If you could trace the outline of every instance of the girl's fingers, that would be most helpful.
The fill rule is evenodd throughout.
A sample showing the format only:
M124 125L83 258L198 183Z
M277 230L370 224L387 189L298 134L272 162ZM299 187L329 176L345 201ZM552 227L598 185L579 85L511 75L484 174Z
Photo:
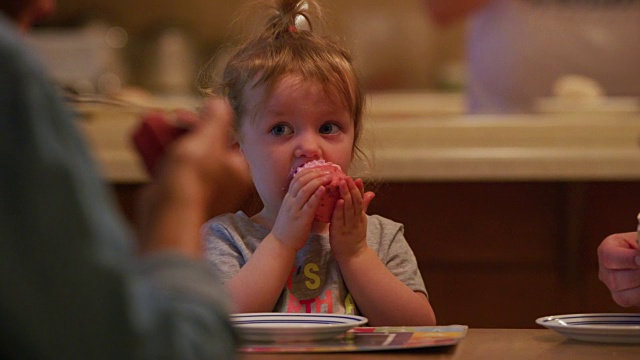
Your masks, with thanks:
M341 180L339 184L339 188L341 197L344 202L345 212L345 216L352 216L353 210L354 212L353 199L352 194L351 194L348 182L349 178Z
M320 203L322 196L326 193L326 188L321 183L323 179L314 179L301 188L297 193L291 193L286 196L288 206L283 201L283 206L287 206L290 210L304 214L305 219L308 216L313 217Z
M364 184L362 179L361 178L357 178L359 179L354 180L354 182L359 190L362 196L364 196L365 193L364 188Z
M354 212L354 216L358 216L362 213L363 209L363 193L359 187L358 188L357 182L348 177L348 181L347 181L353 202Z
M308 183L315 179L322 178L326 183L326 179L332 179L329 173L315 169L305 169L294 176L291 182L293 184L302 184L299 186L303 186Z
M343 199L339 199L336 203L332 217L331 222L332 220L332 224L337 223L336 225L344 226L346 224L345 213L345 202Z
M364 209L365 214L368 210L369 205L375 196L375 193L370 191L371 192L366 192L364 195L363 203Z
M371 201L375 196L375 193L370 191L365 193L363 180L361 178L357 178L359 179L354 180L355 183L362 196L362 207L365 214L368 210L369 205Z
M303 208L305 208L311 211L315 214L315 212L320 203L320 199L324 194L326 190L325 186L320 186L315 190L311 196L308 201L304 202Z
M308 199L319 186L323 185L327 185L331 180L331 176L317 172L311 171L312 172L302 173L295 176L291 182L289 188L289 193L295 197L299 196L301 191L305 190L307 195L304 199Z
M339 183L340 192L341 196L345 203L345 213L347 216L356 217L361 215L363 210L363 201L361 192L356 183L349 176L343 180Z

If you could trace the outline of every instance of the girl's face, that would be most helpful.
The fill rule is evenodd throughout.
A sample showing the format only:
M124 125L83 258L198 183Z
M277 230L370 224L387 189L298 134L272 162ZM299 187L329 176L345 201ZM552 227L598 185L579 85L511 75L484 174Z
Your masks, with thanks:
M272 220L276 218L283 198L289 188L291 170L309 161L322 159L340 165L346 173L351 164L354 141L354 124L347 107L338 97L329 95L319 82L305 81L295 75L287 75L276 84L271 95L263 101L261 107L257 107L262 98L264 87L259 86L245 90L246 110L241 122L239 142L242 150L250 166L253 180L264 204L263 215Z

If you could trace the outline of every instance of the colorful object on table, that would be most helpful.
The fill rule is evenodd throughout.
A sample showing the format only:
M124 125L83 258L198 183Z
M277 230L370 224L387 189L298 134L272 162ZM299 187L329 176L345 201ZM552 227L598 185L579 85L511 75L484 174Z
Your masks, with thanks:
M332 339L320 341L294 342L246 342L241 345L239 351L247 353L325 353L348 352L365 352L399 350L453 346L466 336L468 327L464 325L451 325L449 326L415 327L356 327L341 336Z
M591 342L640 344L640 314L628 313L594 313L592 314L573 314L541 317L536 320L536 324L546 327L572 339Z
M232 314L229 319L241 338L247 341L270 341L283 342L316 341L334 338L357 326L362 326L369 321L365 318L360 316L343 314L313 313L245 313L241 314Z
M140 123L133 133L132 138L134 144L144 163L146 169L150 176L155 176L158 170L159 165L166 152L169 145L182 135L189 131L187 129L174 125L167 121L167 115L163 112L158 111L151 112L143 116Z
M330 223L336 203L341 197L339 188L339 184L346 176L339 165L323 161L325 160L315 160L305 163L296 169L293 174L294 176L300 171L305 169L314 168L333 175L331 183L325 186L325 192L322 197L314 218L320 222Z

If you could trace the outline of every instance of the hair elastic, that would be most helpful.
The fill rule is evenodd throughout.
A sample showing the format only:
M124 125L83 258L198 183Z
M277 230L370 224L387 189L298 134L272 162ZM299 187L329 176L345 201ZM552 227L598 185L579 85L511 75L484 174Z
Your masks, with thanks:
M296 31L312 31L311 25L308 18L305 15L299 14L295 17L295 23L294 27L296 28Z

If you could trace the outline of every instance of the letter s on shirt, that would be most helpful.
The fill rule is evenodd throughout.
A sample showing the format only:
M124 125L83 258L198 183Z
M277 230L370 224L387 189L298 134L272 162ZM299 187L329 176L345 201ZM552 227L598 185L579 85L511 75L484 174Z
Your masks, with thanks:
M319 268L315 263L310 263L304 266L304 273L308 280L305 281L305 285L306 285L308 289L315 289L319 288L321 284L321 280L318 274Z

